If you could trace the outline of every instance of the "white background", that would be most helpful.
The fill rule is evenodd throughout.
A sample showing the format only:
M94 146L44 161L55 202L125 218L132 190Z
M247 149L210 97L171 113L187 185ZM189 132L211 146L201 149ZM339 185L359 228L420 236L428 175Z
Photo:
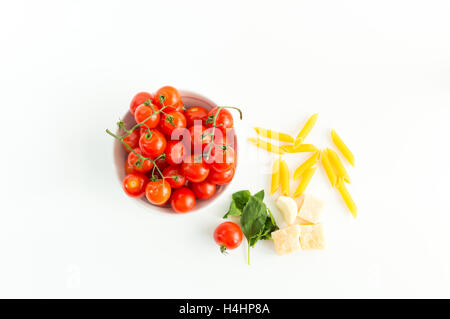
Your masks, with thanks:
M2 140L0 199L0 297L190 297L259 297L282 298L345 297L450 297L450 207L449 203L450 37L450 1L362 1L2 1L0 7L0 93ZM124 195L113 169L111 138L104 133L125 112L134 93L144 90L151 92L166 84L202 94L223 105L235 105L243 108L245 119L237 125L242 156L237 176L225 194L210 209L186 215L163 214L144 207ZM220 254L211 234L227 209L232 191L249 188L253 193L268 185L271 156L257 152L245 142L255 124L296 134L308 115L319 111L320 119L307 140L321 147L330 146L329 129L335 128L355 153L357 165L349 170L354 182L348 187L359 207L359 217L354 221L337 194L331 190L322 171L317 173L307 191L325 201L326 250L302 252L282 257L276 256L271 242L258 243L252 251L252 266L246 265L246 243L225 257ZM291 170L304 159L298 154L289 158Z

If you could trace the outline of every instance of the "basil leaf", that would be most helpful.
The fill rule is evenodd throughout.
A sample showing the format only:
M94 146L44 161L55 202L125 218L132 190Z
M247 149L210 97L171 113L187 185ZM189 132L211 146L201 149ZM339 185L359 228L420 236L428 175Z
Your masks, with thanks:
M230 205L230 206L230 207L228 211L223 217L225 219L229 217L227 216L241 216L242 212L242 210L238 208L237 209L236 203L233 199Z
M267 212L266 207L262 201L255 196L251 196L244 208L241 217L241 228L248 241L260 233L264 226L267 218Z
M248 201L251 195L249 190L244 190L243 191L239 191L234 193L232 196L233 201L235 201L235 204L238 209L243 210Z
M264 190L261 190L261 191L255 194L254 196L261 200L262 202L264 198Z

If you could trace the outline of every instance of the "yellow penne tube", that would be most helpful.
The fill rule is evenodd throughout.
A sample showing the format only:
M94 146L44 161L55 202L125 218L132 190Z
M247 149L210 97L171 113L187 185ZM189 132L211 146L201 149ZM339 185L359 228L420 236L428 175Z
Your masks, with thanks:
M295 170L293 178L296 179L300 178L304 172L314 165L316 163L317 163L320 153L321 152L316 152Z
M294 145L285 145L281 147L285 152L290 153L312 152L314 152L318 151L317 147L311 144L300 144L296 146Z
M345 182L350 183L351 183L350 177L349 176L344 166L337 153L333 150L329 148L327 148L327 154L330 161L334 167L336 171L336 175L339 177L342 177Z
M337 177L331 164L326 150L323 150L321 154L321 162L324 169L326 173L332 187L335 187L336 185Z
M280 163L280 178L281 190L281 194L284 196L290 196L289 177L289 171L288 166L284 160L281 160Z
M272 170L271 188L270 192L272 196L280 187L280 158L279 158L274 162Z
M302 176L302 178L293 196L294 197L298 197L302 195L309 183L315 172L317 168L316 166L310 168L306 171L304 173Z
M356 205L353 200L347 189L345 185L345 183L341 182L342 183L338 183L337 188L347 206L354 218L358 217L357 216L357 209Z
M302 129L298 134L295 140L295 145L299 145L300 144L304 141L306 137L312 129L317 121L318 117L318 113L316 113L309 118Z
M291 136L285 133L278 132L258 127L254 128L258 135L271 139L277 140L283 142L293 143L295 139Z
M248 141L260 148L264 149L270 152L282 155L283 154L286 152L277 146L262 140L258 138L248 138Z
M342 154L348 161L352 166L355 166L354 157L353 153L350 150L342 140L336 132L335 130L331 130L331 137L333 142Z

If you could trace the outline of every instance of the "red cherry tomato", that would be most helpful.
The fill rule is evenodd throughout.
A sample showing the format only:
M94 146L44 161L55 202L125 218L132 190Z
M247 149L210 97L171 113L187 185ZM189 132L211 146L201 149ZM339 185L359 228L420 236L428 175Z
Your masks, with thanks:
M171 137L172 133L175 129L184 128L186 128L186 119L182 112L175 111L171 111L164 114L162 115L159 123L159 127L160 129L166 136Z
M171 201L171 205L174 211L178 213L185 213L193 209L196 201L194 193L190 189L186 187L181 187L183 188L178 189L172 194Z
M236 158L234 150L231 146L226 146L220 145L218 146L213 146L209 158L207 153L209 148L210 147L206 148L206 154L204 153L205 162L210 165L212 169L218 172L222 172L227 171L235 166L235 162ZM227 148L224 151L223 147Z
M134 116L136 108L142 104L144 104L147 100L152 99L153 99L153 97L150 93L144 92L139 92L141 93L137 93L133 98L130 104L130 111Z
M158 206L162 206L166 204L168 201L170 197L171 193L171 187L169 183L165 180L158 180L156 181L149 181L145 189L146 198L147 198L150 203Z
M164 157L158 157L158 158L154 160L156 165L157 165L160 170L163 171L167 166L168 168L169 164L167 160L167 156L162 156ZM167 150L167 147L166 148Z
M217 127L215 128L221 128L219 129L223 131L223 133L226 133L226 129L232 128L233 126L233 118L231 114L228 110L221 108L220 112L218 108L219 107L216 107L209 111L207 121L206 119L207 125L208 127L212 127L213 123L214 125L213 119L217 112L219 112L215 123Z
M166 148L165 152L167 161L170 165L177 165L182 163L187 153L186 152L186 148L182 141L172 140L168 142Z
M151 157L156 157L163 153L166 147L167 142L163 134L159 131L155 129L151 129L149 133L149 131L144 132L141 136L139 141L139 145L144 155Z
M211 170L208 176L207 181L208 181L217 185L221 185L228 184L233 179L235 171L234 167L226 171L220 172L214 171L216 170Z
M196 125L192 126L188 129L190 137L191 143L190 142L191 152L193 154L197 154L201 153L205 145L210 143L211 141L211 136L206 134L205 132L206 128L202 125Z
M216 243L220 246L220 250L223 254L227 249L231 250L237 248L241 244L243 237L242 231L238 225L232 222L224 222L217 227L214 232L214 239Z
M133 149L139 146L140 131L136 129L137 130L133 130L128 136L123 139L124 142ZM128 152L130 152L130 151L126 146L122 144L123 148Z
M148 177L141 173L131 173L127 175L126 175L123 181L123 188L127 195L131 196L132 197L139 197L143 195L145 191L145 188L148 182Z
M126 161L125 162L125 172L126 174L135 173L136 171L134 170L134 166L129 164L128 160Z
M184 159L182 166L182 171L184 176L190 181L196 183L202 182L207 178L210 171L208 165L204 162L202 157L198 158L198 155L192 155Z
M186 182L186 178L182 175L181 168L176 166L169 166L163 170L163 175L166 177L175 177L173 178L166 178L165 181L166 181L171 185L172 189L180 188L180 187L184 186Z
M139 160L139 158L135 153L131 152L130 152L128 156L128 163L133 166L136 172L145 173L149 171L153 168L153 162L146 160L143 161L140 166L133 165ZM137 153L142 155L142 151L138 148L136 148L133 150Z
M134 116L137 123L143 123L145 128L155 128L159 124L160 118L160 112L156 113L159 109L156 105L154 105L150 106L145 104L142 104L136 108Z
M202 181L204 182L196 183L191 183L191 185L190 186L196 197L196 198L201 199L208 199L212 197L215 194L216 190L216 185L207 181Z
M185 115L187 123L187 128L196 124L200 124L205 125L205 121L208 115L208 111L204 108L199 106L193 106L185 111L184 115ZM201 123L197 123L200 121L201 121ZM197 121L199 121L198 122L194 122Z
M164 86L157 91L153 100L159 107L167 106L164 111L181 111L182 113L184 106L180 95L178 91L174 88L170 86ZM165 98L164 99L163 104L161 102L161 97Z

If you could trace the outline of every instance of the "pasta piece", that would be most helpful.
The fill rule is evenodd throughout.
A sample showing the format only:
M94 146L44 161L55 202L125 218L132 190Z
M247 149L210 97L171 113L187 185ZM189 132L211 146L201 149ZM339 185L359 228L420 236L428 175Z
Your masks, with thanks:
M344 166L337 153L333 150L329 148L327 148L327 154L330 161L333 165L336 171L338 177L342 177L345 182L350 183L351 183L350 177L349 176Z
M337 188L341 195L343 199L354 218L358 217L357 216L357 208L354 202L345 185L345 183L341 182L342 183L338 183Z
M271 186L271 190L270 192L272 196L280 187L280 158L279 158L274 162L272 172Z
M295 141L295 145L299 145L300 144L304 141L306 137L312 129L317 121L318 117L318 113L316 113L309 118L306 123L302 129L298 134Z
M280 163L280 178L281 190L281 194L284 196L290 196L289 177L289 171L288 166L284 160L281 160Z
M300 178L304 172L310 168L316 163L317 163L320 153L319 151L315 153L308 159L295 170L293 178L296 179Z
M349 149L338 135L335 130L331 130L331 137L333 141L333 142L342 154L352 166L355 166L354 160L354 156L352 152Z
M321 162L324 169L330 182L332 187L336 187L337 177L331 164L326 150L323 150L321 154Z
M294 142L294 138L286 133L282 133L258 127L254 128L258 135L271 139L277 140L283 142L293 143Z
M258 138L248 138L249 142L250 142L258 147L266 150L273 153L279 154L281 155L285 153L286 152L277 146L262 140Z
M312 152L314 152L318 151L317 147L311 144L300 144L296 146L294 145L285 145L281 147L285 152L290 153Z
M317 169L317 166L309 168L307 171L306 170L302 176L302 178L293 196L294 197L298 197L302 195L309 183L314 174Z

